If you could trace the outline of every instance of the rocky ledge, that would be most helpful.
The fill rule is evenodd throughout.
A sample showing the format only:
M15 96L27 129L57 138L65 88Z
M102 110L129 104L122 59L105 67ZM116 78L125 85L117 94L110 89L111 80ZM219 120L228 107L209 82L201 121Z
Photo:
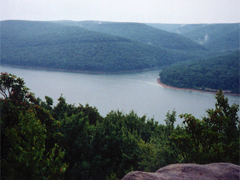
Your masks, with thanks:
M229 163L215 163L203 165L193 164L188 163L190 164L175 164L169 165L159 169L159 170L154 173L150 173L138 171L134 171L127 174L123 179L124 180L189 180L239 180L240 178L240 166Z

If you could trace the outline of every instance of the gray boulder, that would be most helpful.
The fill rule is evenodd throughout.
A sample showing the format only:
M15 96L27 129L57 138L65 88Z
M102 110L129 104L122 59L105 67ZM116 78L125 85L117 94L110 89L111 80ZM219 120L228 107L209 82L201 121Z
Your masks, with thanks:
M150 173L138 171L134 171L127 174L123 179L124 180L240 180L240 166L229 163L215 163L202 165L194 164L188 163L190 164L175 164L169 165L159 169L159 170L154 173Z

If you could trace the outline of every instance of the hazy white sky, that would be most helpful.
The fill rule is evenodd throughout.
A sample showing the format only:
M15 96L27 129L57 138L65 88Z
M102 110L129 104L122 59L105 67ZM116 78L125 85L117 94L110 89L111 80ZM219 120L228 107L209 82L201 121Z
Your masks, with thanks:
M23 20L75 20L79 21L84 20L117 21L123 22L168 23L229 23L240 22L240 0L0 0L0 20L20 19Z

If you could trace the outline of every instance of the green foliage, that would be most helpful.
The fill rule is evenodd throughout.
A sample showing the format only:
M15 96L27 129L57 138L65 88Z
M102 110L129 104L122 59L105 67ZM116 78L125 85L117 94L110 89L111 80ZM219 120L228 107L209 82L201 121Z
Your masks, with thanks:
M192 25L187 25L191 27L184 27L178 30L179 33L199 43L212 50L234 50L239 49L239 34L240 30L239 27L239 23L233 23L231 24L216 24L202 25L193 27Z
M22 78L17 78L14 75L5 73L1 73L1 77L0 82L1 86L0 89L0 94L6 99L15 100L14 102L18 103L16 104L30 102L34 101L33 94L28 92L29 89L25 87L25 83Z
M177 24L148 24L151 26L171 32L177 33L182 35L198 43L203 45L207 48L215 51L219 51L234 50L239 49L239 34L240 30L239 27L239 23L228 23L223 24L189 24L185 25Z
M53 106L53 100L49 97L45 95L45 102L39 99L35 99L28 91L23 80L11 74L2 73L1 78L1 93L3 97L0 99L1 105L1 151L1 166L2 179L65 179L69 180L81 179L85 180L92 179L100 180L107 179L121 179L124 175L133 170L154 171L169 164L186 162L193 163L230 162L237 164L239 163L239 120L237 113L240 107L234 103L231 107L221 91L216 94L216 100L215 109L211 109L207 110L207 116L202 118L202 120L196 118L190 114L183 114L179 117L184 118L183 125L175 127L176 117L176 111L168 112L165 119L166 125L159 124L153 119L149 119L145 116L140 117L132 111L128 114L118 111L112 111L103 118L95 107L91 107L87 104L77 106L66 103L66 99L61 95L56 106Z
M48 112L44 109L35 104L37 101L32 94L28 92L28 88L25 87L23 79L17 78L13 75L5 73L1 73L1 87L0 91L3 96L0 100L1 106L1 161L2 164L1 169L1 175L3 179L61 179L62 175L66 168L66 164L62 163L64 153L58 145L58 140L61 135L56 130L58 122L54 120Z
M207 117L205 117L201 120L197 119L190 114L184 114L179 116L184 119L183 123L184 123L183 133L180 133L177 131L172 134L171 137L181 151L180 159L181 158L183 162L206 163L217 162L230 162L238 164L239 162L239 127L238 129L239 119L237 113L239 109L239 105L233 104L231 107L228 103L228 99L224 97L224 96L221 90L216 95L216 99L217 101L215 109L207 109Z
M42 107L47 110L51 111L52 110L53 100L53 99L47 96L45 96L45 98L46 102L42 101L39 99L40 105Z
M96 21L85 21L77 22L67 21L69 22L63 21L58 21L58 23L62 23L67 25L78 26L86 28L90 30L96 31L99 32L118 36L123 37L137 41L142 42L140 43L148 44L169 49L182 50L194 51L199 50L207 50L203 46L196 43L187 38L176 33L172 33L158 29L152 27L145 24L139 23L130 23L102 22L100 23Z
M195 53L171 50L142 43L122 37L91 31L81 27L75 26L69 26L52 22L17 21L0 21L1 29L1 54L0 58L2 64L22 66L29 66L37 68L39 67L44 68L60 69L76 71L111 72L136 70L161 66L169 65L173 63L198 57Z
M3 177L7 179L6 175L8 174L10 179L41 179L43 173L45 175L44 169L45 165L42 161L44 154L45 148L46 130L39 120L36 119L34 112L32 112L25 115L20 113L19 123L17 126L11 127L7 127L4 131L7 138L8 144L11 148L9 148L7 154L6 152L7 157L3 157L2 164L3 170L2 168Z
M174 129L174 124L176 121L176 112L174 109L170 115L170 112L167 113L165 121L166 122L166 126L167 126L170 133L172 133Z
M160 72L161 82L165 84L177 87L184 88L191 88L203 90L215 90L219 89L228 90L233 93L239 93L239 51L236 51L227 55L204 59L198 60L199 61L184 62L177 64L172 65L166 68Z
M146 119L146 116L139 117L133 112L127 114L117 111L111 111L105 118L99 117L98 112L91 109L91 120L88 112L89 106L85 106L79 105L79 107L71 107L72 114L64 119L62 124L61 131L63 133L63 137L61 143L64 148L66 153L65 162L69 163L69 167L66 172L65 179L76 179L81 177L83 179L103 179L113 177L122 178L127 172L140 169L145 170L155 170L159 166L163 166L175 161L173 160L177 153L175 153L173 143L169 143L167 128L162 125L160 125L152 119ZM149 152L153 152L153 156L150 156ZM90 123L94 118L94 123ZM168 143L164 141L168 139Z

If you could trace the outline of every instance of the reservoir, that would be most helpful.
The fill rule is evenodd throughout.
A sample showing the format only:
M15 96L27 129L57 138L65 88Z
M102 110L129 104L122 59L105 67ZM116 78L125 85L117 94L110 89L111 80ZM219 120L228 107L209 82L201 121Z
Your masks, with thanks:
M0 66L2 72L10 73L24 79L26 85L35 96L44 99L45 94L53 99L55 105L57 104L57 100L62 94L68 104L75 104L77 107L79 103L84 105L87 103L91 106L95 106L101 115L105 117L111 110L118 110L128 114L132 110L140 116L146 115L149 118L153 118L161 124L165 124L164 120L168 111L176 110L177 115L186 113L191 114L198 118L205 116L207 108L214 108L215 102L214 94L210 93L185 90L178 90L169 88L165 88L158 84L157 80L160 70L156 70L141 72L114 74L93 74L79 73L29 69L4 66ZM228 98L230 106L234 103L239 104L240 97L230 95L226 95ZM177 117L177 123L179 124L184 120Z

